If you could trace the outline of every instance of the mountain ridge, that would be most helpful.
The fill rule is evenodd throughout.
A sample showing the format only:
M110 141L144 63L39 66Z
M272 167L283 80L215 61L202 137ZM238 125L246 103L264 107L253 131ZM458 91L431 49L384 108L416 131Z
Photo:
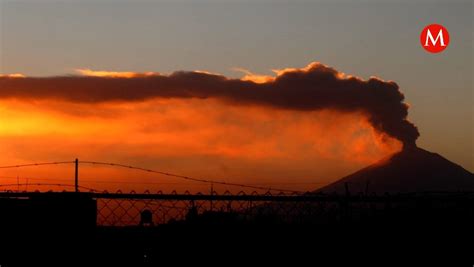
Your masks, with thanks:
M461 166L452 162L440 155L415 146L406 146L401 151L392 155L338 180L328 185L316 190L316 192L324 192L329 193L333 192L342 193L346 193L346 186L350 193L357 193L361 192L368 193L402 193L415 192L438 191L474 191L474 174L468 171Z

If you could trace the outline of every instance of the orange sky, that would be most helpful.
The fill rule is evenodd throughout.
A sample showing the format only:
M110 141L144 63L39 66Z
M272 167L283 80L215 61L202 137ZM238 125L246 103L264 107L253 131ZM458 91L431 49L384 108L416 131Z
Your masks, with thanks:
M198 177L223 181L301 190L311 190L358 169L400 149L400 144L397 140L375 133L363 114L353 113L343 113L327 110L309 112L281 110L254 106L229 106L217 100L179 99L158 99L141 102L123 103L112 102L108 103L81 104L51 100L10 100L0 101L0 162L4 165L38 162L72 160L77 157L82 160L93 160L122 163ZM173 178L127 170L102 167L80 166L81 185L101 189L114 190L118 189L143 191L146 187L151 190L208 191L209 185L192 183ZM2 184L27 182L72 183L73 165L0 170ZM234 188L216 187L221 190Z
M300 67L315 59L369 82L371 74L400 85L391 95L403 92L403 104L410 104L408 119L420 129L419 146L439 154L474 172L472 64L472 27L472 1L453 3L396 4L395 11L384 3L358 3L356 8L344 2L332 5L314 3L310 1L287 8L280 5L213 4L201 9L193 5L148 3L162 1L143 1L139 4L122 1L109 5L97 4L103 1L79 1L78 5L60 5L53 1L37 5L30 1L3 1L0 83L8 77L66 78L75 75L118 78L155 76L158 70L164 77L176 70L206 70L226 77L264 83L271 81L289 67ZM390 145L380 143L362 114L337 114L333 111L304 112L276 110L246 106L228 106L216 100L163 100L140 101L141 93L133 95L133 103L102 102L101 94L88 97L91 90L70 97L71 102L54 100L54 96L63 99L79 88L57 87L62 94L52 89L49 100L34 99L45 92L23 91L12 85L12 91L0 89L0 165L80 158L115 161L185 174L259 183L314 183L298 187L310 189L356 170L396 150ZM419 43L420 30L437 20L455 33L457 41L444 52L434 55L425 51ZM45 167L33 170L0 170L0 176L35 175L70 178L71 171ZM387 105L387 101L376 101L372 114L380 114L379 110L399 110L399 118L404 119L404 109L397 105ZM112 180L121 175L132 181L143 178L133 172L106 173L113 171L106 168L100 178ZM357 100L350 96L351 101L365 104L364 100L376 96L379 91ZM92 104L74 103L76 99L101 103ZM393 131L401 128L389 123L386 128ZM371 120L372 125L381 126L380 120ZM90 169L91 180L97 172ZM81 177L85 179L88 171L84 170ZM167 110L168 117L158 109ZM11 96L25 96L15 100ZM286 105L285 98L278 105ZM178 18L174 14L187 14ZM265 86L248 86L257 89Z

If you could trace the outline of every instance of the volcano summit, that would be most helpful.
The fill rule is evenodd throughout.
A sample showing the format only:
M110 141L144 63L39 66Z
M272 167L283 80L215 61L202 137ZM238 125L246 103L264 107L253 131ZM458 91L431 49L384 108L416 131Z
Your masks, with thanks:
M446 159L438 154L430 152L415 146L404 146L403 150L394 154L389 157L358 171L320 189L316 192L321 192L332 193L330 192L344 193L347 185L348 190L353 193L363 192L380 194L385 192L392 193L427 192L441 191L446 192L474 191L474 174L466 170L462 167Z

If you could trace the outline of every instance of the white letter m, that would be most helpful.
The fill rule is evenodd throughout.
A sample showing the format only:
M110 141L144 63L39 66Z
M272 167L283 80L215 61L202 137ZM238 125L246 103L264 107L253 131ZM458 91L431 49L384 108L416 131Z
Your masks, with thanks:
M432 34L431 33L429 29L428 28L427 33L426 40L424 46L428 46L428 41L431 40L432 45L435 46L438 41L438 39L440 39L440 43L442 47L446 46L444 42L444 38L443 36L442 29L440 29L436 38L437 39L434 39Z

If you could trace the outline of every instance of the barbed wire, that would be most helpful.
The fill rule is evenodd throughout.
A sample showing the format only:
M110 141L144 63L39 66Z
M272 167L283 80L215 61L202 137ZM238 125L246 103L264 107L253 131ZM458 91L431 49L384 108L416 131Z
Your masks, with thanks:
M20 186L50 186L69 187L75 187L75 185L70 184L52 183L14 183L10 184L0 184L0 187ZM91 188L79 185L78 187L89 191L96 192L100 192L100 190L98 190Z
M118 167L152 173L163 175L171 177L178 178L190 181L205 183L213 185L217 185L232 186L251 189L257 190L272 191L286 192L297 193L305 193L301 191L286 189L270 187L252 185L246 184L227 182L216 180L207 179L199 178L177 174L161 171L155 170L139 167L117 163L94 161L79 161L78 163L97 165L103 165L107 166ZM15 168L50 165L69 164L74 164L76 161L59 161L57 162L48 162L27 164L15 165L0 166L0 169Z
M138 181L133 181L133 182L121 180L112 180L90 179L92 178L86 179L82 178L81 181L88 183L96 183L101 184L99 183L110 184L131 184L129 183L138 184L163 185L171 185L190 184L194 185L199 184L203 183L192 181L188 183L176 182L160 182ZM28 180L49 181L70 181L71 179L62 178L36 177L26 176L22 176L16 175L18 176L0 176L0 179L24 179ZM259 185L266 186L274 184L283 185L310 185L329 184L326 182L265 182L261 182L259 183L245 183L248 185Z
M73 161L60 161L58 162L50 162L36 163L26 164L16 165L0 166L0 169L14 168L27 167L38 166L51 165L68 164L72 164L75 162Z
M80 163L83 163L97 165L103 165L112 166L130 169L159 174L171 177L179 178L181 179L198 182L210 184L214 184L230 186L235 186L245 188L261 190L270 191L290 192L303 193L297 190L282 189L278 188L267 187L248 185L249 184L232 183L216 180L212 180L192 177L160 171L139 167L129 165L113 163L106 162L90 161L80 161Z

